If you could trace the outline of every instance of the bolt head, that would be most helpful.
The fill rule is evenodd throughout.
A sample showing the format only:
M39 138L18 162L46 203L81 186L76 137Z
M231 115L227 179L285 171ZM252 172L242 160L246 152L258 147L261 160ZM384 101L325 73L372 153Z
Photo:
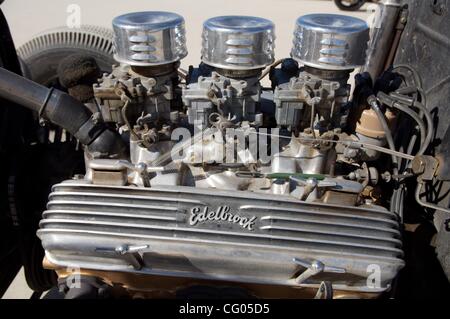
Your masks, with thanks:
M317 184L317 179L315 178L308 178L306 181L307 185L312 186L316 186Z
M319 261L313 261L311 265L311 269L315 270L316 271L323 271L324 267L323 263L322 263Z
M139 173L142 173L146 171L147 167L147 165L145 163L141 162L136 165L136 169L137 169Z
M126 245L122 245L120 246L115 249L117 253L121 254L125 254L127 252L128 248Z
M419 156L417 156L413 159L412 164L412 169L415 174L420 174L424 172L425 167L425 163L423 159Z
M215 95L214 91L211 90L207 92L208 99L209 98L213 98Z

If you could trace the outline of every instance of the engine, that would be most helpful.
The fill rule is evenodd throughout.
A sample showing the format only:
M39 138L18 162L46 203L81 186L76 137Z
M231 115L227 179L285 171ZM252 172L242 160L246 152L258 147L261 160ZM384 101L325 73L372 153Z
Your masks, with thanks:
M169 295L196 285L237 286L258 297L313 297L321 286L331 287L335 297L374 297L387 290L403 265L398 216L386 208L380 196L380 181L395 178L386 172L380 173L375 165L388 141L382 124L372 109L360 109L351 99L350 73L365 63L369 29L364 21L351 17L327 14L310 14L296 20L291 57L275 61L275 28L271 21L259 17L237 16L214 17L203 23L201 64L186 71L180 68L180 62L187 54L184 19L177 14L165 12L140 12L118 16L113 22L116 65L94 85L93 118L116 131L129 147L128 155L85 150L86 174L54 186L38 232L46 253L45 266L56 270L61 280L69 276L74 269L124 293L148 296ZM395 127L395 114L386 111L387 125ZM263 87L262 79L270 78L271 87Z

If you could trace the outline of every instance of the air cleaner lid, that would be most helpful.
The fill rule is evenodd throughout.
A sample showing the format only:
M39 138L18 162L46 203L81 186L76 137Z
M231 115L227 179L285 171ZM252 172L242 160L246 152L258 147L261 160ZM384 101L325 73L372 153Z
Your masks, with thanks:
M294 33L293 47L291 53L292 58L306 65L322 69L335 70L348 70L364 65L369 38L369 28L366 22L360 19L349 16L330 14L311 14L302 16L297 19Z
M205 21L203 26L202 61L207 64L219 68L235 70L245 70L263 68L274 62L274 42L275 38L274 29L274 24L269 20L257 17L247 16L220 16L209 19Z
M116 17L113 21L114 37L115 59L120 62L138 66L148 66L165 64L174 62L183 58L187 55L184 18L179 15L172 12L150 11L148 12L140 12L130 13Z

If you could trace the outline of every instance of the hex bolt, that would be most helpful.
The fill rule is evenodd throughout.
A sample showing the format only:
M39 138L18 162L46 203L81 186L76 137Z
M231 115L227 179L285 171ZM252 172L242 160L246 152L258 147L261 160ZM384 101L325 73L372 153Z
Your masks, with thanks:
M213 90L209 90L207 93L208 98L212 99L213 98L215 97L215 94Z
M412 171L416 174L422 174L425 170L425 163L421 156L417 156L413 159L412 164Z

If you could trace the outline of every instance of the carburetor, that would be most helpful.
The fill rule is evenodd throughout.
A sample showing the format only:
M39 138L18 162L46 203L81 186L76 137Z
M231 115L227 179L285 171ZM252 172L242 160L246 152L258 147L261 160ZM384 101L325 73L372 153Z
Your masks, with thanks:
M176 92L178 85L178 73L179 61L187 55L185 40L184 18L177 14L168 12L137 12L119 16L113 19L115 58L121 65L114 65L112 73L103 75L98 84L94 86L94 93L98 104L101 108L101 114L104 121L115 123L120 126L126 125L123 129L131 132L135 140L141 140L144 145L149 145L161 137L161 130L166 131L171 124L178 123L178 111L181 107L181 100Z
M334 147L330 142L346 126L349 108L350 85L347 84L350 72L357 67L364 64L369 34L369 28L365 22L356 18L338 15L324 14L310 14L298 18L296 22L291 58L283 61L280 68L272 70L270 74L272 83L276 122L278 127L292 134L292 138L284 143L283 150L272 159L271 173L329 174L333 178L336 159ZM361 190L358 184L344 183L342 179L330 178L320 184L313 177L305 182L299 181L280 183L275 188L282 193L289 192L293 195L312 202L322 197L327 201L333 200L330 195L334 189L344 190L348 193L358 194ZM300 69L298 63L303 65Z
M345 126L349 111L347 104L350 93L350 87L347 83L351 71L364 64L369 36L369 28L363 20L347 16L327 14L310 14L298 18L295 26L293 45L291 53L292 60L288 59L284 61L281 68L272 72L271 77L274 89L274 101L276 105L276 122L281 127L285 127L295 132L307 129L311 132L316 130L320 133ZM297 61L305 66L300 69L297 66Z
M237 16L219 16L204 21L202 39L202 63L199 68L190 70L187 86L183 90L183 101L187 108L189 123L201 128L207 127L212 123L220 122L226 126L234 125L246 121L251 125L257 127L262 125L263 116L258 109L258 104L260 100L261 90L259 79L262 70L274 61L274 24L270 21L259 17Z
M150 178L146 168L148 164L170 149L175 144L171 140L171 130L179 124L182 106L179 85L179 61L187 55L184 18L175 13L155 11L130 13L116 17L113 21L115 60L121 64L113 66L111 74L105 74L94 87L94 94L101 113L100 119L116 127L125 139L129 139L130 155L129 162L111 163L93 158L87 158L87 178L100 183L105 183L99 176L110 176L106 182L120 185L131 183L150 187ZM154 182L163 179L165 184L176 184L178 173L163 175L153 173Z

